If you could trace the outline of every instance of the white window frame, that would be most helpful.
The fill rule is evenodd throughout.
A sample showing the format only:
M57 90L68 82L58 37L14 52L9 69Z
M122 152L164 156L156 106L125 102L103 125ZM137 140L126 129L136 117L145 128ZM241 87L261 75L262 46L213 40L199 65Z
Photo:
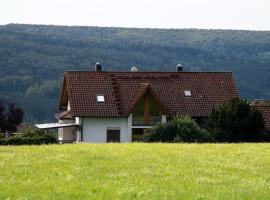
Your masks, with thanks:
M104 103L105 101L105 96L102 94L97 94L96 97L97 102L100 103Z
M192 95L190 90L184 90L184 96L187 97L191 97Z

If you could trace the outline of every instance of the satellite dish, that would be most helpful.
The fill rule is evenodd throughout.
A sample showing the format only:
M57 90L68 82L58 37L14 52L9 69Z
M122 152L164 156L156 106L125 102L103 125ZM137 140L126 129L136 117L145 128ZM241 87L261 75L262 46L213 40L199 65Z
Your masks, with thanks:
M138 70L138 68L134 66L132 66L130 70L133 72L137 72Z

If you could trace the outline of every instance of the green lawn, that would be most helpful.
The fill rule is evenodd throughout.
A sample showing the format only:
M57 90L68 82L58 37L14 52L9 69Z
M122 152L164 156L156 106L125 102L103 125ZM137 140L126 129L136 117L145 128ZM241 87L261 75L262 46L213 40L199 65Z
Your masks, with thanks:
M270 144L136 144L109 144L97 145L93 144L34 146L0 147L0 199L260 199L270 199Z

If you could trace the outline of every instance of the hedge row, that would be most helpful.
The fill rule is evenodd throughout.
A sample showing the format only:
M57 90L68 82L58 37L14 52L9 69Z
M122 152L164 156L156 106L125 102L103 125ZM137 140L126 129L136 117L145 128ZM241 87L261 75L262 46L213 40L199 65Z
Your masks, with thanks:
M39 134L22 134L24 135L19 135L3 138L0 139L0 145L33 145L50 144L54 144L58 143L57 139L52 135L46 134L43 135Z

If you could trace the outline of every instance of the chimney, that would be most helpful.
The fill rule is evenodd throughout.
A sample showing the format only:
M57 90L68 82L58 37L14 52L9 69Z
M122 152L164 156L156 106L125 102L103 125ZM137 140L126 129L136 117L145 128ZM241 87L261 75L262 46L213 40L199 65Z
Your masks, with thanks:
M102 71L102 65L101 64L97 62L95 66L95 70L98 71Z
M177 64L176 67L176 71L179 72L183 71L183 66L181 64Z

